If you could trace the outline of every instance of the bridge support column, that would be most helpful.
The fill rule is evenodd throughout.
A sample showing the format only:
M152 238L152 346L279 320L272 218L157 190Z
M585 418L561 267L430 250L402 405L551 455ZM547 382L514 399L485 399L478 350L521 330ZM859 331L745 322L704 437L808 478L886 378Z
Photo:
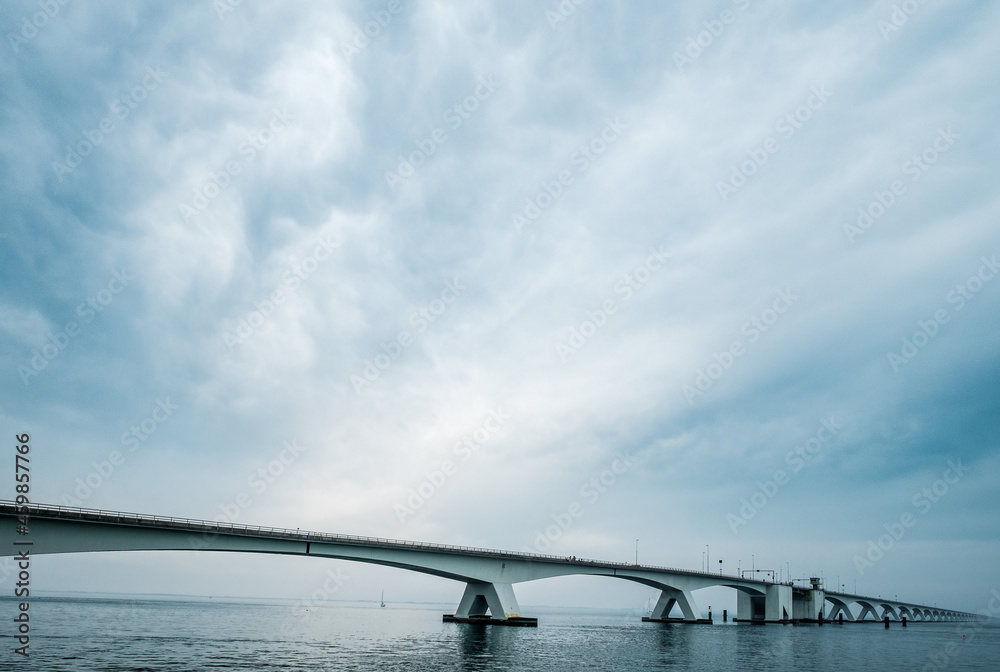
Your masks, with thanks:
M443 620L447 622L475 623L526 626L537 626L537 618L521 617L519 607L511 584L480 582L469 582L458 607L454 615L444 615Z
M709 619L701 619L695 602L689 590L664 587L649 617L644 617L642 621L668 622L711 623ZM679 606L683 614L683 619L670 618L669 615L675 604Z
M785 585L770 585L766 588L765 599L765 620L769 622L777 622L782 623L789 622L792 618L793 610L792 587Z
M748 593L741 590L737 594L737 621L742 622L750 622L763 623L765 620L765 596L761 595Z
M825 601L825 592L820 588L813 588L807 589L793 588L792 595L792 603L793 609L792 618L797 621L812 622L820 622L821 614Z
M844 620L851 621L855 620L851 611L843 604L838 602L839 603L834 603L834 606L830 613L828 620L835 620L842 616Z
M872 605L866 602L858 602L862 607L861 611L856 620L860 621L864 621L867 615L871 614L874 620L879 620L878 614L875 610Z
M800 617L793 616L795 611L792 586L774 584L766 586L765 591L763 595L749 593L742 591L738 592L737 597L738 617L740 622L763 623L788 623Z

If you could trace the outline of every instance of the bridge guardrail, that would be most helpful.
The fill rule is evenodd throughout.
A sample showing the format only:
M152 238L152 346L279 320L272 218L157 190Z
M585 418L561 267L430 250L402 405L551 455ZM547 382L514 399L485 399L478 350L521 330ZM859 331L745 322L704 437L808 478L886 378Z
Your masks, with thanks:
M18 504L14 501L0 499L0 512L21 513L27 512L29 516L50 514L57 518L75 518L103 522L133 524L147 524L191 530L195 528L248 535L261 535L299 540L339 543L377 545L389 548L401 547L439 551L458 551L496 558L500 557L565 563L567 557L518 551L505 551L483 548L351 535L324 533L266 526L255 526L225 522L172 517L45 504ZM792 582L781 582L747 579L733 575L718 574L668 567L594 560L580 558L572 561L577 564L608 568L626 568L638 570L664 571L701 577L718 577L744 583L786 585L793 586ZM825 596L875 602L887 602L881 598L826 591ZM893 604L924 610L939 610L939 608L892 600ZM956 612L970 617L976 615L966 612Z
M237 534L288 538L296 540L327 542L352 545L376 545L388 548L404 547L410 549L438 551L455 551L495 558L499 557L565 563L568 557L519 551L511 551L353 535L324 533L266 526L256 526L226 522L173 517L46 504L35 504L20 505L13 501L0 499L0 511L24 512L26 508L29 515L41 515L50 514L57 518L74 518L102 522L182 528L187 529L195 528ZM750 579L735 576L668 567L577 558L571 562L596 567L664 571L702 577L720 577L744 583L789 585L793 583Z

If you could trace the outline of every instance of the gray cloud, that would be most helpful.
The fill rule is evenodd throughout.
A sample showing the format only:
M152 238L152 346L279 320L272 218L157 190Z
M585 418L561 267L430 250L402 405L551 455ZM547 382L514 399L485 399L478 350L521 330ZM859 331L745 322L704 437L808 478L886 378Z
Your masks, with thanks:
M213 518L294 438L308 449L239 515L257 523L510 548L526 546L621 450L636 462L552 547L558 553L624 560L638 537L646 561L695 568L706 542L733 568L751 554L829 576L853 572L851 557L953 459L963 458L970 472L858 589L910 591L957 564L968 568L946 596L927 588L911 599L974 607L979 583L997 563L996 525L980 514L996 506L998 280L967 284L1000 251L995 194L997 92L982 64L996 61L997 10L987 3L928 5L883 37L892 2L790 8L769 2L734 3L735 20L680 68L676 60L729 3L632 8L586 3L552 27L542 4L411 2L373 29L383 5L242 3L220 17L209 2L117 8L70 3L15 51L11 42L35 3L4 6L0 154L2 221L0 323L8 381L0 401L7 430L31 433L39 454L36 498L59 504L168 396L179 408L85 499L88 506ZM734 536L726 520L832 414L845 428ZM511 420L403 524L393 509L499 406ZM19 372L124 267L136 277L25 385ZM211 585L165 555L114 560L126 567L157 566L162 591L199 592ZM89 562L67 557L52 562L54 587L134 588L85 576ZM844 231L896 180L906 187L854 242ZM940 309L949 319L901 366L890 358ZM361 595L368 576L403 590L407 577L359 567L343 595ZM925 170L912 163L949 127L958 136ZM671 255L639 285L619 284L645 263L652 247ZM430 582L411 592L414 599L448 599ZM796 296L785 312L771 314L778 290ZM717 185L732 182L734 169L745 178L724 201ZM832 94L801 113L819 86ZM621 134L594 141L617 118ZM969 294L960 308L949 296L961 285ZM457 281L462 291L445 304L442 292ZM71 172L52 167L80 153ZM233 579L230 592L260 592ZM247 570L256 559L227 560ZM293 583L274 592L297 597Z

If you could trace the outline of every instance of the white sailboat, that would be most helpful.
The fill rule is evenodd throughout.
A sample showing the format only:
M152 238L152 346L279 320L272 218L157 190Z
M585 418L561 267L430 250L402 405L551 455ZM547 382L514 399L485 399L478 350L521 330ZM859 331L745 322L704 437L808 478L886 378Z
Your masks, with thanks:
M380 607L382 608L386 607L386 605L384 601L384 588L382 591L380 603Z

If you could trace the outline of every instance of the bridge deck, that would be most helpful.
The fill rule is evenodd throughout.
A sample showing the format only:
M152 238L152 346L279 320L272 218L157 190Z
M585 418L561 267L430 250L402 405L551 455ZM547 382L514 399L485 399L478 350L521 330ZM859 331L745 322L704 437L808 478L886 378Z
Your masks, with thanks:
M11 500L0 500L0 519L27 516L29 531L32 519L52 521L52 528L66 527L61 521L108 527L105 531L82 529L82 542L106 532L114 539L121 527L165 531L155 536L173 538L171 531L214 535L224 542L217 550L240 550L269 553L289 542L309 553L309 541L327 545L326 557L388 565L466 582L467 586L463 602L490 599L490 612L505 614L504 622L519 615L511 584L578 573L612 576L660 588L664 610L677 602L685 613L685 622L699 621L691 591L710 586L725 586L737 589L741 600L765 600L765 605L776 604L775 609L787 607L785 614L793 613L793 600L813 603L812 592L787 583L751 578L652 565L573 558L554 555L321 532L174 517L41 504L20 505ZM970 617L975 615L902 602L836 592L820 593L821 599L832 602L839 614L853 603L864 607L857 620L863 621L869 613L877 618L876 605L882 606L887 613L892 609L915 611L923 617ZM149 546L103 546L98 542L91 550L149 550ZM55 552L74 552L73 544L65 547ZM460 618L485 615L466 613L466 607ZM351 547L332 552L331 546ZM160 550L177 550L168 544ZM179 550L198 550L198 546L190 549L184 545ZM13 536L15 530L8 529L5 533Z
M31 517L67 520L77 520L98 523L140 527L146 527L272 538L296 541L325 542L371 548L417 550L458 553L465 556L561 563L567 565L617 569L660 571L705 578L729 580L745 584L766 585L789 585L793 584L754 579L748 579L721 573L710 573L669 567L578 558L571 560L565 556L501 550L363 536L338 534L173 517L41 504L19 505L9 500L0 500L0 515L25 514Z

